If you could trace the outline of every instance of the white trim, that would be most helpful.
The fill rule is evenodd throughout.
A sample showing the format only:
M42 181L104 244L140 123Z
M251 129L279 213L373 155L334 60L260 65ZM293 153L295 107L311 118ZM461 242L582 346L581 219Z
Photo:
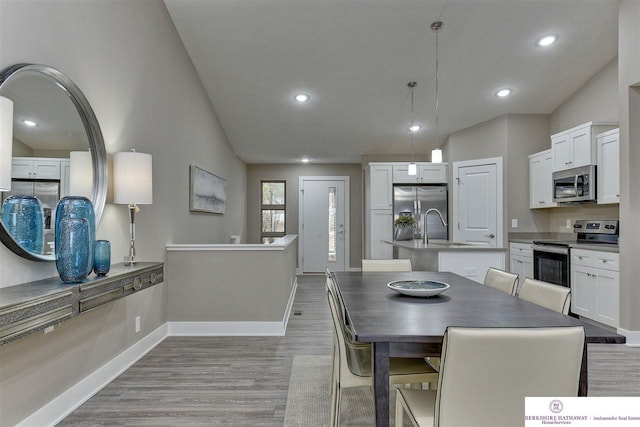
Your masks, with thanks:
M89 375L36 411L16 425L18 427L53 426L62 420L121 374L167 337L168 330L167 322L131 346Z
M626 338L626 345L630 347L640 347L640 331L632 331L626 330L622 328L617 328L617 333L625 336Z
M496 208L496 248L500 248L505 247L504 234L504 222L503 218L504 212L503 165L503 157L496 157L492 158L478 159L471 160L452 162L452 192L453 196L452 207L452 212L459 215L458 192L457 179L459 176L459 169L465 167L489 165L496 164L496 185L497 189ZM451 217L454 219L450 222L449 229L453 230L451 234L453 241L460 241L457 227L458 217Z
M345 243L344 247L345 255L345 270L348 270L350 266L350 176L299 176L299 191L303 190L303 185L304 181L344 181L344 197L345 201L344 206L344 223ZM302 248L304 237L302 226L303 226L303 205L300 201L300 197L299 195L298 200L299 211L298 209L298 222L299 226L298 235L300 237L298 241L298 261L297 274L304 274L302 258L303 254Z

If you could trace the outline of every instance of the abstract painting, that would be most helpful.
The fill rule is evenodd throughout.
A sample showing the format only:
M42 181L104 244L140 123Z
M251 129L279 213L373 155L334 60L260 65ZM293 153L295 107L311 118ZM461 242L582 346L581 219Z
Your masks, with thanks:
M225 210L226 188L226 181L223 179L209 172L194 165L190 165L190 211L224 214Z

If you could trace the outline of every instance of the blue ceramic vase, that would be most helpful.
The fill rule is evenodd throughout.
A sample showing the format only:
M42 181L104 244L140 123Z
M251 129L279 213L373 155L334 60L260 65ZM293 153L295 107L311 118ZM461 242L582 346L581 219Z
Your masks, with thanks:
M55 217L56 247L58 239L58 227L63 218L67 216L87 219L89 231L89 242L87 250L88 254L86 269L86 275L90 274L93 268L93 253L95 237L95 214L93 204L88 198L81 196L68 196L61 198L56 207Z
M42 254L44 242L44 220L43 209L39 200L33 196L9 196L3 204L2 221L7 231L20 246L33 253Z
M94 246L94 262L93 269L95 274L99 276L103 276L107 274L110 270L111 258L111 253L110 242L107 240L96 240Z
M63 282L68 283L78 283L85 279L88 275L87 266L89 262L89 254L92 253L92 246L89 223L86 218L78 217L70 215L66 215L61 218L57 217L56 222L55 239L56 267Z

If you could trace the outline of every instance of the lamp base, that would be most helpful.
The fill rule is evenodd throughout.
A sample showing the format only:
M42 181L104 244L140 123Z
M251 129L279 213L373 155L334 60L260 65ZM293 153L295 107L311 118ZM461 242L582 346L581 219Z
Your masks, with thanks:
M136 265L140 263L140 261L134 258L136 257L133 256L124 256L124 264L125 266Z

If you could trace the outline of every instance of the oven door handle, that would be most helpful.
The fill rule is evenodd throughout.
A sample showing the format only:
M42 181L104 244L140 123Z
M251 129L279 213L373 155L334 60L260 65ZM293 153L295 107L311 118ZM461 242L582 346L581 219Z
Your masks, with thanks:
M559 247L550 246L538 245L533 245L532 248L533 251L552 253L557 254L568 255L569 252L569 248Z

